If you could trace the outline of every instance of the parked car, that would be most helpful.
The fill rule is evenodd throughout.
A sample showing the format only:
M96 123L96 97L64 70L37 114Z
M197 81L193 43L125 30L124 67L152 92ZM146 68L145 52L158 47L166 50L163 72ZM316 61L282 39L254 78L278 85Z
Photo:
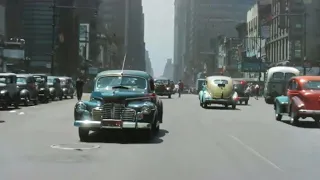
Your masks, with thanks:
M19 108L20 100L18 87L17 89L17 78L16 74L12 73L0 73L0 105L3 109L7 109L8 107L13 105L15 108Z
M64 99L63 98L63 92L61 86L60 79L58 77L52 76L48 76L48 80L47 82L49 89L50 97L53 102L57 97L60 100Z
M38 103L38 89L36 83L36 79L30 74L17 74L17 86L20 93L20 98L21 102L23 102L25 106L28 106L30 103L31 102L35 105L39 104Z
M74 84L72 78L70 77L59 77L60 81L60 83L63 93L64 98L67 99L69 96L72 100L74 97L75 89L73 85Z
M299 119L301 118L305 119L305 118L309 117L313 118L316 124L320 127L320 102L319 104L320 98L320 76L295 76L290 79L287 86L287 96L282 95L275 98L274 107L276 120L281 121L284 114L290 116L290 123L294 125L299 125Z
M44 103L48 103L50 99L50 93L49 88L47 83L48 79L47 75L45 74L33 74L33 76L36 80L36 82L38 89L38 94L40 102Z

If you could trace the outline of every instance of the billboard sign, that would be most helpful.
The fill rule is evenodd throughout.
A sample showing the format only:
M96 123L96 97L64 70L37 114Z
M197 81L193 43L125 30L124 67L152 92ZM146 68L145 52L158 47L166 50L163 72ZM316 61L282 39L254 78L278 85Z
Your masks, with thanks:
M268 69L268 65L267 67L266 63L262 62L261 63L258 61L259 62L245 61L241 63L241 71L244 72L264 72ZM261 65L261 70L260 68Z

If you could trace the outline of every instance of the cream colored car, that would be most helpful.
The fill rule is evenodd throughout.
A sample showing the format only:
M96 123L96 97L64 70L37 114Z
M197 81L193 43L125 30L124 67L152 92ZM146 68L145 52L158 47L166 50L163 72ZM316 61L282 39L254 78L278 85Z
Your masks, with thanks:
M231 105L232 109L236 109L236 103L237 105L239 99L238 94L234 91L233 86L233 81L231 77L223 76L210 76L206 78L205 85L201 91L199 93L200 104L203 108L207 108L209 106L207 105L218 104L223 105L227 108Z

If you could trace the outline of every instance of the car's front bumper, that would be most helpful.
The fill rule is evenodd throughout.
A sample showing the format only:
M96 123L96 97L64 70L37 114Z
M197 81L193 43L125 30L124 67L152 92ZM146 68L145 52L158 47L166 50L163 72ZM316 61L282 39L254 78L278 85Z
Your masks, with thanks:
M224 99L206 99L205 98L204 103L209 104L233 104L236 102L234 100Z
M249 97L247 96L243 96L245 97L239 97L239 100L237 101L248 101L249 99Z
M308 117L316 116L320 116L320 110L313 110L301 109L298 111L299 115L303 116L307 116L305 117L310 116Z
M77 120L75 121L74 122L74 126L79 127L93 129L151 129L151 125L150 123L142 122L130 122L124 121L122 122L122 126L116 126L118 127L112 126L103 126L101 121L83 120Z

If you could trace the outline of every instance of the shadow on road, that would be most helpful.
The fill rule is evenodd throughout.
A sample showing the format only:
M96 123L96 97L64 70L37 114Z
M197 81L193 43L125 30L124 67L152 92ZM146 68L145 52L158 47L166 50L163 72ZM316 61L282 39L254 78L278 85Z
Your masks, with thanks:
M19 107L20 108L9 107L5 109L1 108L0 107L0 111L9 111L22 109Z
M227 108L219 106L209 106L205 109L218 110L241 110L237 108L236 109L228 108Z
M95 132L90 134L90 138L87 143L111 143L130 144L159 144L163 142L162 137L163 137L170 132L161 128L158 133L154 136L152 140L148 140L141 134L143 133L138 133L133 131L131 132L117 132L107 131Z
M5 121L4 120L0 120L0 123L5 123Z
M312 129L316 129L320 127L313 121L300 121L298 125L294 127L305 128ZM289 125L293 126L295 125L290 124L290 121L288 120L284 120L280 121L282 122Z

